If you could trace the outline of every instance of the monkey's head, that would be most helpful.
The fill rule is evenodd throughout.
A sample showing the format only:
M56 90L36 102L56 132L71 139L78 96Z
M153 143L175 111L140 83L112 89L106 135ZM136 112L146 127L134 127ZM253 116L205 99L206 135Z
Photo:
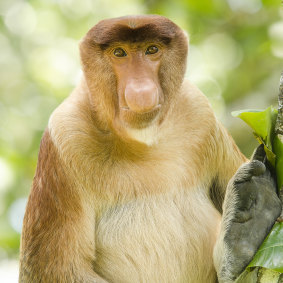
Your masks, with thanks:
M187 38L182 30L175 24L165 17L154 15L132 16L103 20L92 28L83 39L80 46L82 67L89 91L91 104L100 122L120 135L128 133L132 130L142 130L147 129L151 126L160 124L178 94L185 73L187 52Z

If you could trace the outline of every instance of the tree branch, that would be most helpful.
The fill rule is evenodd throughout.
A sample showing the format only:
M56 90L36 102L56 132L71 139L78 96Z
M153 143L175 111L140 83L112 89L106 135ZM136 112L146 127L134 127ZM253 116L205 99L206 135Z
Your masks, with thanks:
M279 92L278 99L278 114L275 129L275 131L281 141L283 142L283 72L282 72L280 80Z

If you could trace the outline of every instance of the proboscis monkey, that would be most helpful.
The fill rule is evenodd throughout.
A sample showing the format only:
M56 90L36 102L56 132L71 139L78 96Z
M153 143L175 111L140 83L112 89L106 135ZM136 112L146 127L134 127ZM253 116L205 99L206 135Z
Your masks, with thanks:
M281 204L275 192L274 182L264 164L257 160L247 162L229 135L215 117L205 96L189 82L184 80L188 45L187 38L179 27L165 17L154 15L141 16L131 16L100 21L88 32L81 42L80 47L83 77L80 83L67 99L54 111L42 138L37 169L25 214L21 244L20 283L100 283L104 282L123 283L207 283L216 281L225 282L233 281L249 262L281 211ZM263 154L258 150L255 159L260 159Z

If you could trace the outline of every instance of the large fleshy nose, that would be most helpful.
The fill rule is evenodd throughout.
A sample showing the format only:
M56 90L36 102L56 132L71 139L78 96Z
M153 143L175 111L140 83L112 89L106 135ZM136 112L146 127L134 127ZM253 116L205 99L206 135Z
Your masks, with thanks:
M125 90L125 98L127 105L131 111L138 113L144 113L149 112L155 108L159 103L159 98L158 89L156 85L153 80L147 79L143 79L145 80L131 80L131 81L127 83Z

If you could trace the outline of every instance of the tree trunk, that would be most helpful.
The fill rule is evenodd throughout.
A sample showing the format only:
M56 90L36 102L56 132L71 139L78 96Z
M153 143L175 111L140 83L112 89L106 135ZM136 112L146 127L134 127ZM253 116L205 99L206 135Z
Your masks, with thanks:
M275 129L276 134L283 145L283 72L282 72L280 80L279 94L278 99L278 114ZM280 189L279 194L280 192L280 198L283 204L283 185ZM279 218L279 221L283 222L283 207L282 210L281 214Z

